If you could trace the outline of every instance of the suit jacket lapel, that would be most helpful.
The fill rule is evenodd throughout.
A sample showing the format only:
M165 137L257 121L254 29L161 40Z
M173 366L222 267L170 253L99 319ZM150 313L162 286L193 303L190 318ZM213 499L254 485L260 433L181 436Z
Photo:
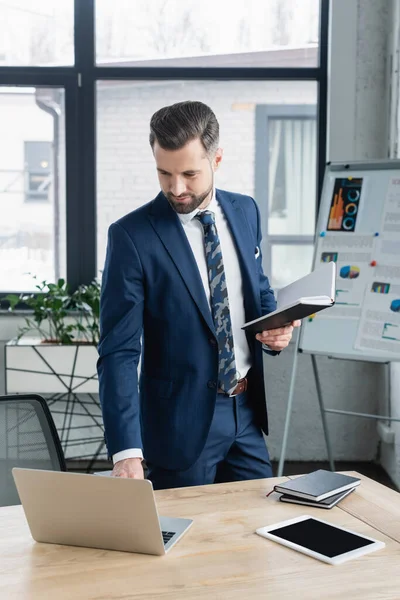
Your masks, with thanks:
M153 201L149 215L150 220L154 229L171 257L184 281L194 301L198 307L203 317L211 331L215 334L215 329L209 305L205 293L204 288L197 265L192 250L180 221L174 210L172 209L164 195L161 192Z
M254 241L246 215L238 199L219 190L216 190L216 197L225 215L231 230L236 246L243 279L243 291L246 309L246 318L250 320L259 316L261 308L260 305L259 282L257 280L254 259L255 248Z

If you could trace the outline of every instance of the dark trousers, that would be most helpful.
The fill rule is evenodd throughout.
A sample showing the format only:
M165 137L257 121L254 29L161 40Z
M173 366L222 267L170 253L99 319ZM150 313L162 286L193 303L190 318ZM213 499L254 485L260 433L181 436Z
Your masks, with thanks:
M231 398L221 394L217 395L216 406L209 434L204 449L194 464L188 469L181 471L164 469L148 463L148 478L152 481L154 489L162 489L264 478L273 476L269 456L261 430L254 424L254 413L247 400L247 394L245 392L235 397Z

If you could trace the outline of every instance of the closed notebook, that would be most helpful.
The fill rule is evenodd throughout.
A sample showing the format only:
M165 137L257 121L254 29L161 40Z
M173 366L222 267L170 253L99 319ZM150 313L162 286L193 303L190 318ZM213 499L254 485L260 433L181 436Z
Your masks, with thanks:
M275 491L281 493L318 502L333 495L355 487L360 484L360 479L339 473L323 470L322 469L289 481L274 486Z
M242 326L242 330L258 333L262 331L278 328L286 325L295 320L298 320L330 307L334 304L336 292L335 288L336 266L334 262L330 262L324 264L317 269L306 276L298 280L279 290L277 297L277 309L268 314L246 323Z
M279 500L283 502L292 503L326 509L330 509L336 505L344 498L354 491L355 488L351 488L349 489L324 499L318 502L301 498L294 496L283 494L280 496Z

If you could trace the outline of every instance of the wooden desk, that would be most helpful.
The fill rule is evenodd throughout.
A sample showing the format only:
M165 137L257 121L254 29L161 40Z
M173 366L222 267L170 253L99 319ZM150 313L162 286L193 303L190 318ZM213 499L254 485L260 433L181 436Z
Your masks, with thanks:
M357 474L357 476L361 478L362 482L356 493L351 494L353 497L350 502L350 496L340 503L340 508L353 515L389 537L400 543L400 497L399 493L383 486L367 477ZM397 597L400 597L400 589Z
M275 483L285 478L159 491L156 495L160 513L167 516L191 517L195 520L192 528L165 557L158 557L37 543L33 541L20 506L0 508L0 598L24 600L88 600L135 599L148 600L205 599L209 600L250 599L341 599L345 597L395 600L400 597L400 545L399 541L400 495L364 477L361 486L338 506L329 511L281 503L275 493L265 498ZM332 522L385 541L387 548L339 566L330 566L255 535L256 528L302 514L313 514Z

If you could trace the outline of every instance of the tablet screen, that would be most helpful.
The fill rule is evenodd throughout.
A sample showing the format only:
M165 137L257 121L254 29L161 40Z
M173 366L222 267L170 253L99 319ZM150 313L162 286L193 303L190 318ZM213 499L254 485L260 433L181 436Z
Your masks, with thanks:
M331 558L370 545L375 542L351 533L347 532L332 525L329 525L312 518L309 518L299 522L268 531L275 536Z

